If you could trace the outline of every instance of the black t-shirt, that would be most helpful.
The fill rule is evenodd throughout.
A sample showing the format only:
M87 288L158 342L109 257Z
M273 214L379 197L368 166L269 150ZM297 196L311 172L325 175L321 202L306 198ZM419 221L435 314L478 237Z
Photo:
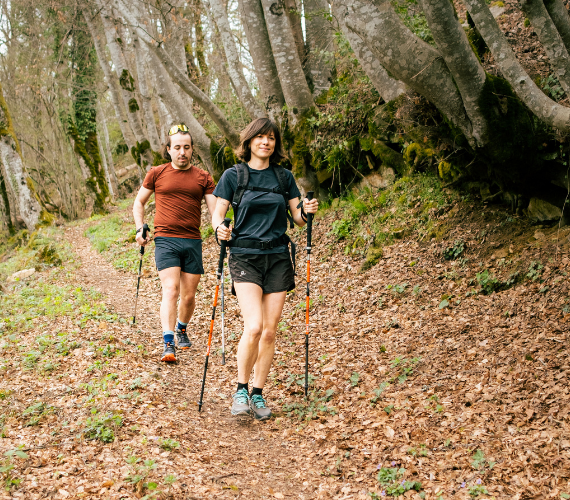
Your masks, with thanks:
M276 193L246 190L234 217L234 224L232 238L265 241L275 240L283 235L287 229L287 208L283 194ZM275 173L271 166L263 170L256 170L249 167L249 186L270 189L279 188L279 183ZM224 172L213 193L216 196L226 200L232 202L234 193L237 188L237 168L231 168ZM231 252L235 253L262 254L273 254L287 251L288 246L284 245L268 250L232 247ZM299 198L301 194L290 171L284 169L288 183L289 199Z

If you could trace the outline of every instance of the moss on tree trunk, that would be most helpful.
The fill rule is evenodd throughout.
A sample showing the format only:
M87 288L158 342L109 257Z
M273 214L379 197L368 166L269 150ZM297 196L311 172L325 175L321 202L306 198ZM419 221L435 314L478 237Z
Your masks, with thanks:
M0 196L1 194L4 209L4 213L6 225L9 233L11 235L15 234L15 229L14 225L12 221L12 215L10 209L10 204L7 190L6 185L1 171L0 173Z

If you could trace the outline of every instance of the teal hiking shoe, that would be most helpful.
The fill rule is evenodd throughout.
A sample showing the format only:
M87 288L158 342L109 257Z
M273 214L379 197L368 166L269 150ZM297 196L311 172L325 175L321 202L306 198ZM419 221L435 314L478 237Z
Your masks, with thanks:
M249 404L250 408L253 413L254 417L258 420L265 420L270 418L272 413L270 409L266 405L266 403L262 395L256 394L251 396L249 400Z
M235 416L241 416L250 414L250 409L248 391L244 388L239 390L232 396L234 401L233 402L231 410L231 414Z

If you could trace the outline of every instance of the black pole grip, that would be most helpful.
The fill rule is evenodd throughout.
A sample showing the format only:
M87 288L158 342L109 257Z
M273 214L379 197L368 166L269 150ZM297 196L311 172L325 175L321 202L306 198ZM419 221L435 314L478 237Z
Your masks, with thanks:
M308 212L307 217L307 249L309 250L311 246L312 234L312 224L313 214ZM314 195L314 191L308 191L306 197L308 200L312 200Z
M224 260L225 260L226 254L227 240L222 240L221 243L221 248L219 260L218 265L217 274L218 278L220 278L222 273ZM223 224L227 227L229 227L231 220L230 218L225 218L223 222L221 223Z
M147 233L149 231L149 227L148 224L144 223L142 229L142 238L145 239L146 239ZM141 246L140 251L141 256L144 255L145 251L145 247L143 246Z

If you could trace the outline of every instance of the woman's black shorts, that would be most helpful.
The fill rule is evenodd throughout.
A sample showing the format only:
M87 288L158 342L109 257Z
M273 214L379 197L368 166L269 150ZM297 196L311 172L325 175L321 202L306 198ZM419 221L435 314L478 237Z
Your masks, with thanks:
M274 293L293 290L295 287L295 278L292 264L289 252L285 252L274 254L238 254L230 252L229 261L229 267L232 279L234 283L253 283L261 287L264 294ZM232 284L232 292L235 296L235 291Z

